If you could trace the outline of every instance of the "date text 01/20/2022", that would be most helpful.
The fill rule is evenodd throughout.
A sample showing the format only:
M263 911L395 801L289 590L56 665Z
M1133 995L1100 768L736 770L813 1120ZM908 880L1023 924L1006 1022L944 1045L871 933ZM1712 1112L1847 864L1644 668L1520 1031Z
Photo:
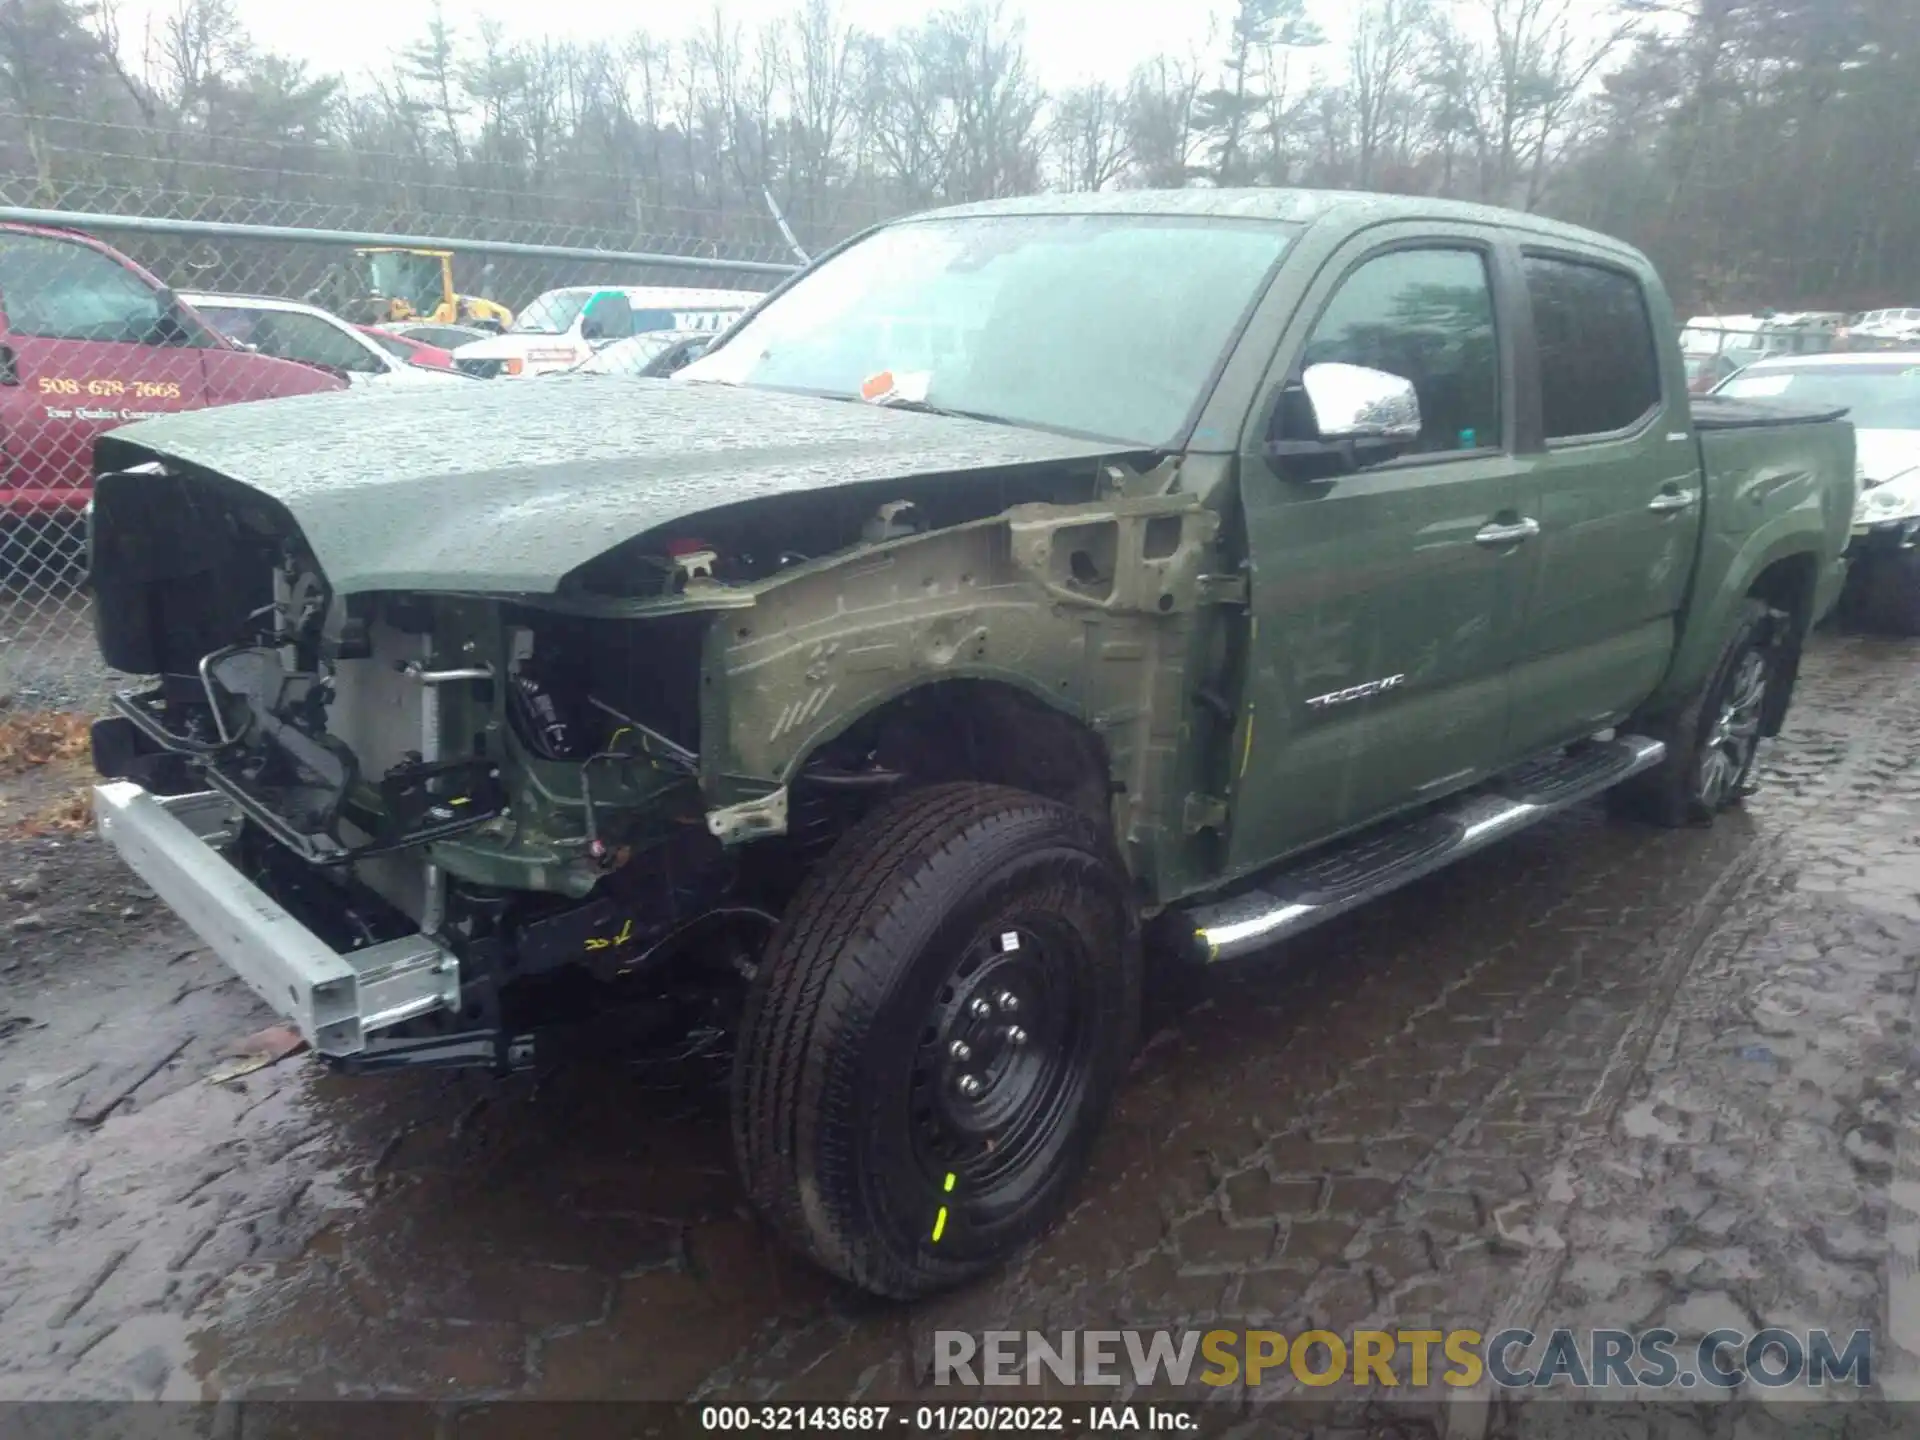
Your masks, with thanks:
M742 1433L886 1432L895 1430L939 1434L972 1431L1054 1433L1100 1431L1135 1431L1179 1433L1198 1429L1199 1416L1189 1410L1166 1406L1119 1404L1067 1407L1058 1405L1008 1406L973 1405L900 1407L884 1405L809 1406L704 1406L700 1413L700 1427L707 1431Z

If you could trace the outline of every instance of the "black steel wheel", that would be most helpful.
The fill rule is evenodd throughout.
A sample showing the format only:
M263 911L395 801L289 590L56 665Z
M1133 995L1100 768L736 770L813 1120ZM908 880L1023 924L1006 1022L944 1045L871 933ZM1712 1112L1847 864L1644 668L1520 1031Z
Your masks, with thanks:
M749 1001L734 1077L734 1130L742 1171L757 1206L790 1241L830 1271L873 1293L905 1299L949 1287L996 1265L1045 1227L1067 1195L1124 1067L1138 1016L1140 948L1123 877L1098 829L1075 810L1017 790L969 784L928 788L888 804L856 826L802 888L771 942Z
M1009 916L1003 927L978 935L960 957L929 1011L912 1068L911 1103L915 1161L922 1175L942 1182L951 1173L969 1197L1007 1199L1006 1191L1047 1172L1052 1154L1067 1139L1067 1123L1093 1070L1096 1047L1087 992L1100 983L1098 969L1075 934L1065 933L1055 916Z

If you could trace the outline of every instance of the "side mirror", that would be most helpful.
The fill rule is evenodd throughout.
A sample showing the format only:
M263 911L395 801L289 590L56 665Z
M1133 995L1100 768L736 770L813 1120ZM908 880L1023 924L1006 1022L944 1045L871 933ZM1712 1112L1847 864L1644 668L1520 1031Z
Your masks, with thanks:
M1400 376L1370 368L1339 363L1321 363L1308 366L1302 376L1302 385L1319 440L1333 444L1352 442L1403 445L1417 441L1423 428L1418 395L1412 383Z

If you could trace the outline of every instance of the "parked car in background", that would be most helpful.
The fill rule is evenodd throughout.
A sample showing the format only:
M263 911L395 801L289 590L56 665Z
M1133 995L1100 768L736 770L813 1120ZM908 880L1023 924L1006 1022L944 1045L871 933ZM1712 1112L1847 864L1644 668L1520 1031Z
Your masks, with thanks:
M406 363L428 369L458 373L450 350L412 338L392 334L377 327L364 325L354 327L395 358Z
M1845 316L1837 312L1762 312L1750 315L1699 315L1686 321L1680 336L1681 351L1689 357L1728 355L1744 363L1771 355L1824 353L1833 349L1845 331Z
M1722 384L1714 394L1737 399L1844 407L1855 428L1859 492L1853 516L1849 581L1841 603L1843 616L1903 635L1920 635L1920 412L1920 346L1912 350L1776 358L1757 362Z
M617 341L583 360L566 373L625 375L643 377L662 377L674 374L698 357L716 338L709 332L665 330L642 333Z
M497 331L464 324L428 321L392 321L381 323L375 327L382 332L444 349L451 352L466 344L492 337Z
M341 388L334 377L238 348L130 259L92 237L61 229L0 223L0 450L6 465L0 480L0 512L16 515L55 513L83 506L90 492L93 441L100 433L129 421L182 410Z
M454 382L460 378L454 370L437 371L402 360L356 326L319 307L307 303L274 297L186 292L182 298L232 340L258 353L313 366L346 379L353 386Z
M1605 790L1620 812L1664 825L1706 824L1748 792L1759 745L1785 718L1806 633L1838 594L1854 496L1854 433L1833 408L1688 399L1669 299L1646 259L1623 242L1512 210L1353 193L1201 189L1029 196L894 221L813 265L672 380L452 386L360 405L328 396L238 417L167 417L109 438L100 448L94 608L103 659L122 674L204 677L122 695L94 732L101 827L138 873L322 1054L351 1068L530 1064L630 998L684 1037L733 1031L733 1135L746 1193L784 1239L853 1285L900 1298L961 1285L1017 1251L1061 1213L1133 1052L1147 957L1223 961L1257 953Z
M1920 309L1908 307L1876 309L1864 312L1852 321L1844 332L1843 343L1848 351L1883 351L1893 349L1920 348Z
M752 291L658 287L610 287L578 286L548 291L522 310L506 334L464 345L454 352L457 366L478 378L521 378L569 370L601 348L640 333L672 330L718 334L763 297Z

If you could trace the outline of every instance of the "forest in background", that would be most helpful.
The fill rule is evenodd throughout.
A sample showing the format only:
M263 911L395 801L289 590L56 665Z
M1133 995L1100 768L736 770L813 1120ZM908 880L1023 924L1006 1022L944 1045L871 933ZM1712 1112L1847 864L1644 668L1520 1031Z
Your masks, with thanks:
M1357 0L1329 42L1307 0L1244 0L1203 52L1158 57L1125 74L1049 94L1036 77L1016 11L994 0L971 0L885 35L852 26L830 0L803 0L781 21L749 30L713 5L694 38L670 41L639 32L595 42L513 39L443 8L420 36L400 37L384 70L342 78L253 43L236 0L165 0L155 21L132 33L114 0L0 0L0 201L71 209L586 244L758 259L789 258L763 195L772 194L803 243L814 250L877 220L928 205L1051 189L1200 185L1308 185L1449 196L1538 211L1620 235L1650 252L1687 311L1920 305L1920 3L1880 0Z

